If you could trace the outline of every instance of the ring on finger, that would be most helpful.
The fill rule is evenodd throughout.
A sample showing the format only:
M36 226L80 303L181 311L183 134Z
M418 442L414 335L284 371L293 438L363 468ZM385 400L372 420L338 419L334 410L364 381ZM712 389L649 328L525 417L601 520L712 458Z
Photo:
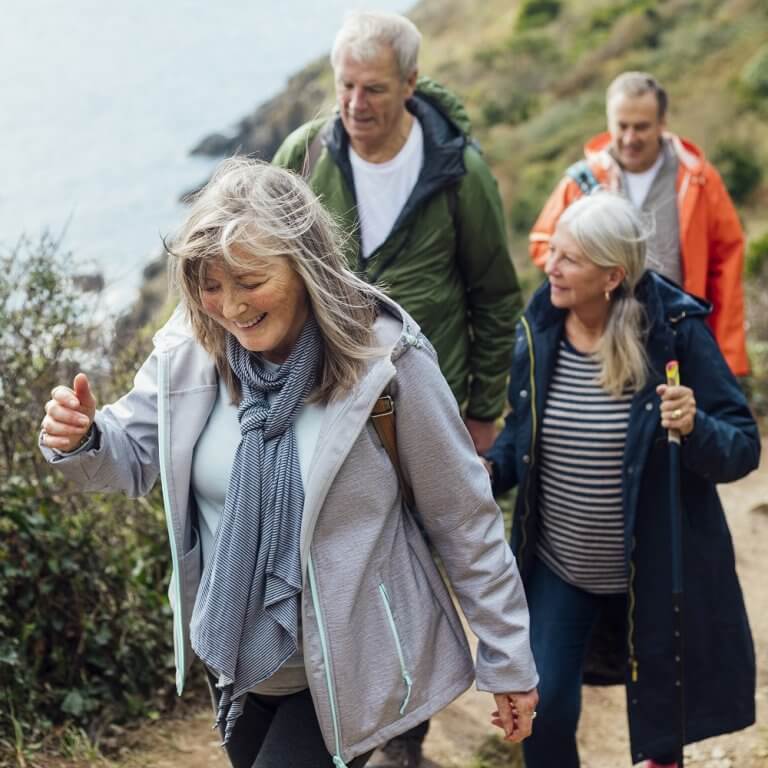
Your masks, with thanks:
M678 408L676 408L676 409L672 411L672 417L674 420L678 420L682 417L683 413L682 409Z

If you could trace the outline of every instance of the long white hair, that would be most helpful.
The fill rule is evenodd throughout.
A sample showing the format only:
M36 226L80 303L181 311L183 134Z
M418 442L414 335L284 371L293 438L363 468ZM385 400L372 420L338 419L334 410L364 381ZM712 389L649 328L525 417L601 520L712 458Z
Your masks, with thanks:
M635 297L635 290L646 269L646 244L651 228L631 203L619 195L605 191L599 191L574 202L563 214L560 221L577 243L584 256L597 266L606 269L621 267L626 272L623 281L611 294L608 321L596 353L601 364L600 385L614 396L619 396L628 388L634 391L641 389L647 381L648 365L645 343L647 320L644 307Z

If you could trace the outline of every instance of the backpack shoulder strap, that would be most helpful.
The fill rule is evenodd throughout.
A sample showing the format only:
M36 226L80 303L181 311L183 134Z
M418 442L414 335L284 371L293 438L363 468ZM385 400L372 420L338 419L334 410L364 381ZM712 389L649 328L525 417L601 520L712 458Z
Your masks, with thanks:
M403 497L409 509L414 510L414 498L412 489L406 481L401 466L397 447L394 405L394 401L390 395L384 393L376 401L370 415L370 419L384 447L395 470Z
M566 176L570 178L577 183L583 195L589 195L600 185L586 160L583 159L571 165L566 172Z

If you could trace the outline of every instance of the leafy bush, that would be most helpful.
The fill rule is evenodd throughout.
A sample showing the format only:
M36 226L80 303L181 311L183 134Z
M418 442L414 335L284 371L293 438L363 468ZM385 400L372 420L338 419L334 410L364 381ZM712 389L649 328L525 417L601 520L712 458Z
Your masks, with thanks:
M527 234L532 227L548 196L552 191L558 179L558 172L554 166L542 167L533 166L525 170L522 174L520 188L511 205L509 213L510 223L514 231L521 234Z
M474 756L471 768L523 768L522 747L518 744L511 744L502 740L499 736L495 735L486 738L482 743Z
M521 4L517 19L516 28L521 31L537 27L544 26L554 20L559 14L563 3L559 0L524 0Z
M764 99L768 98L768 43L759 49L756 53L746 64L742 70L740 80L742 86L748 95L750 95L756 99Z
M75 725L97 742L107 725L154 710L166 697L173 681L170 612L164 590L169 568L163 518L160 504L77 494L43 461L36 444L43 406L53 385L69 381L80 366L97 370L103 338L93 310L69 275L69 257L52 238L44 237L39 243L23 242L9 254L0 256L0 453L0 600L5 608L0 614L0 689L4 694L0 713L0 765L6 752L16 752ZM106 390L113 371L103 368L101 389Z
M751 145L727 141L718 144L712 158L713 163L718 169L732 199L737 203L743 203L759 185L762 179L762 167Z
M530 118L536 107L536 98L524 91L511 91L502 101L492 100L485 104L482 111L485 124L489 126L501 123L506 123L514 125L524 122Z
M596 9L590 16L589 25L592 30L610 29L618 19L628 13L639 11L647 12L655 14L658 3L654 0L623 0L625 1L616 3Z
M768 231L760 237L750 240L748 244L745 262L745 271L748 276L753 278L761 275L765 267L768 263Z

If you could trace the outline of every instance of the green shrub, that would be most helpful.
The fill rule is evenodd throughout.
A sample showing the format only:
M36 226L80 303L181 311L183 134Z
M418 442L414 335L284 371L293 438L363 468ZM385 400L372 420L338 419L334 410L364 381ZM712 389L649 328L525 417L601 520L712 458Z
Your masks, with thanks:
M42 459L36 442L45 403L53 385L69 381L81 366L101 377L103 391L120 372L105 366L100 350L105 342L92 308L69 275L71 259L52 238L44 237L37 243L23 241L9 254L0 255L0 455L0 601L5 608L0 614L0 765L5 756L74 727L96 742L109 724L127 720L157 708L169 694L173 680L170 612L164 592L169 569L163 513L157 499L132 502L121 496L100 497L76 494Z
M712 157L712 162L718 169L732 199L737 203L743 203L759 185L762 179L762 168L753 148L751 145L727 141L718 144Z
M490 126L502 123L514 125L524 122L529 119L536 109L536 99L531 95L522 91L511 91L502 101L490 100L484 105L482 111L484 121L486 125Z
M554 20L560 14L562 3L560 0L523 0L520 6L516 24L516 28L521 31L537 27L544 26Z
M589 26L591 30L606 30L611 28L620 18L626 14L639 11L650 13L656 15L657 0L623 0L625 1L616 3L596 9L589 17Z
M758 99L764 99L768 98L768 44L762 46L746 64L742 70L740 78L741 85L748 94Z
M768 420L768 341L748 339L748 352L751 368L751 375L747 378L749 402L752 409L757 416L762 430L766 427L766 420Z
M748 244L745 262L745 271L748 276L752 278L756 277L762 274L764 268L768 262L768 231L760 237L750 240Z
M483 741L475 755L471 764L471 768L524 768L522 749L519 744L511 744L502 740L498 735L488 737Z
M534 167L524 170L521 176L518 192L513 200L509 210L510 223L514 231L520 234L527 234L532 227L543 205L558 179L558 172L554 166L540 167Z

